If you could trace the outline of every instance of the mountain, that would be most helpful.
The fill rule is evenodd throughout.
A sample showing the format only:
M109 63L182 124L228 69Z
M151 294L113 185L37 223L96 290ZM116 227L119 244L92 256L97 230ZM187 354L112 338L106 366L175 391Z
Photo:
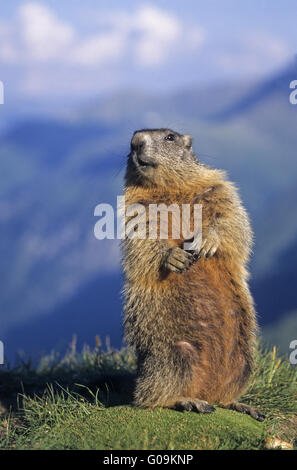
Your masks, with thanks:
M269 108L274 107L277 114L284 108L293 115L293 108L289 100L289 97L292 90L289 87L291 81L296 80L297 74L297 59L294 63L290 64L285 68L281 70L269 79L266 79L252 87L238 99L228 104L225 108L220 111L215 113L212 117L219 120L228 120L238 118L238 116L252 112L255 108L263 106L263 102L269 103Z
M118 267L118 243L105 241L99 243L92 234L95 222L94 207L101 202L116 203L115 196L121 189L121 177L117 175L119 167L118 148L121 137L118 133L119 142L115 146L108 131L99 125L81 126L63 122L42 122L38 121L17 126L1 139L0 145L1 161L0 183L1 191L0 217L1 233L0 251L2 259L0 270L2 281L0 304L2 315L2 332L9 327L52 308L56 303L72 296L75 290L103 270L108 273Z
M294 216L297 198L296 133L297 106L290 105L288 79L294 79L295 70L291 67L259 84L223 84L200 90L190 88L165 96L151 96L146 93L132 91L100 99L59 117L28 118L9 127L0 137L0 228L1 284L0 307L1 314L0 337L10 358L18 349L24 349L26 353L58 346L61 350L76 332L81 342L90 341L97 333L103 337L109 333L115 345L121 346L121 307L118 293L121 289L119 244L117 240L96 240L93 233L95 223L94 210L96 205L102 202L116 205L116 196L122 194L123 174L131 136L135 129L145 127L170 127L194 135L194 147L199 159L213 166L226 169L239 188L242 198L250 213L255 233L255 244L252 265L252 287L256 300L261 324L266 325L281 318L284 313L297 308L297 303L294 284L296 276L295 257L297 234L297 220Z
M96 279L90 281L80 288L68 299L51 309L47 314L27 319L27 321L8 330L4 337L6 348L5 355L10 358L14 358L16 354L21 356L28 351L35 359L53 350L62 353L68 348L75 334L77 341L77 347L80 351L84 344L94 345L96 335L100 336L103 346L108 338L113 347L120 348L123 343L120 313L122 309L122 305L120 291L122 282L120 272L99 275Z
M288 313L282 316L277 320L268 325L263 329L262 334L263 341L266 346L270 347L276 345L280 353L284 355L288 358L290 354L294 348L290 348L291 341L297 341L297 310Z
M288 312L296 309L297 305L296 287L297 283L297 236L294 243L283 250L279 256L278 269L271 270L265 277L253 283L253 292L257 301L257 308L261 316L261 312L269 312L269 322L273 322L279 319Z

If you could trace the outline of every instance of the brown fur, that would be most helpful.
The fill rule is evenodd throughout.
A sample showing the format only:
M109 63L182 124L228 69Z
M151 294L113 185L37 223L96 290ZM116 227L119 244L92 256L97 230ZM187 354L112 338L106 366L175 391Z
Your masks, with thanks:
M224 172L210 168L198 162L192 152L188 139L175 133L177 142L173 147L163 145L159 137L171 131L163 130L148 131L150 138L145 155L156 159L158 166L142 173L131 161L131 153L128 159L125 190L126 206L139 202L145 205L152 203L178 204L200 202L203 208L203 240L211 244L218 244L217 250L210 259L204 256L181 274L164 269L164 261L170 249L176 246L183 248L184 239L174 240L125 239L123 243L123 266L125 277L125 335L128 343L136 348L138 356L138 375L134 401L138 406L149 407L163 406L173 407L186 397L214 403L228 404L238 397L246 387L253 365L253 353L256 325L253 301L247 284L248 272L246 267L251 249L252 234L248 218L234 185L227 180ZM185 154L179 149L185 145Z

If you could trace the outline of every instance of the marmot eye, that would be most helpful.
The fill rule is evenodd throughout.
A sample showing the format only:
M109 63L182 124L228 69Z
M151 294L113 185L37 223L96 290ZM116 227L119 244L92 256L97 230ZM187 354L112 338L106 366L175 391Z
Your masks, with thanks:
M175 135L171 133L169 134L165 137L165 140L174 141L175 139Z

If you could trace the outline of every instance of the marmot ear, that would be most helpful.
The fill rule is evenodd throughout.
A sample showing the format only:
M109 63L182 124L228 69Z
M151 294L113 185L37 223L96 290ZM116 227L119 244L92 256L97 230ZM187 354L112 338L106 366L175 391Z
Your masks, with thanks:
M190 150L192 146L192 137L190 135L184 134L183 136L182 134L183 141L186 148Z

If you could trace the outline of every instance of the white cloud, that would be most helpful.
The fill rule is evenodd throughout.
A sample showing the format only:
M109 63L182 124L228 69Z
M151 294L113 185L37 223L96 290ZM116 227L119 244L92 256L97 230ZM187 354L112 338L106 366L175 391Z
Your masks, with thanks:
M21 95L38 97L43 96L88 95L125 86L142 86L142 84L155 86L205 80L216 77L231 78L242 76L264 74L283 65L293 53L284 41L272 33L242 31L239 38L234 31L227 31L223 39L220 32L212 31L212 36L209 41L205 31L199 24L197 19L178 15L174 10L161 8L155 0L150 4L139 2L131 4L118 3L118 9L113 8L103 11L99 1L92 10L88 19L88 8L83 5L82 27L59 15L55 9L42 2L28 0L21 3L12 19L0 21L0 63L2 71L12 77L14 86ZM86 33L82 28L86 25L90 25Z
M137 11L135 13L131 20L131 32L138 32L139 37L135 44L135 56L137 61L144 66L159 65L166 57L167 53L170 53L175 45L176 47L181 36L182 30L182 26L176 17L167 13L166 13L159 9L148 5L142 7Z
M55 14L46 6L36 3L30 2L21 6L18 12L21 38L25 49L30 57L35 60L42 61L59 57L74 43L75 34L73 28L68 24L59 20Z
M111 62L120 58L125 50L126 42L126 38L122 34L112 31L112 32L95 35L85 40L80 44L75 46L72 52L71 62L83 65L99 65L106 62Z
M158 66L171 58L175 50L195 48L199 47L203 41L204 35L200 28L192 29L185 27L175 15L166 12L154 6L148 5L142 5L132 12L128 13L122 10L115 11L112 15L107 14L100 17L100 24L103 29L107 29L106 33L89 38L82 42L74 52L73 60L86 65L93 65L105 62L111 62L116 59L127 58L139 66L152 67ZM199 34L199 45L197 39Z
M127 59L136 66L155 67L169 60L176 50L185 53L199 47L203 41L204 35L200 27L190 28L183 24L177 16L152 5L141 5L128 14L125 10L113 11L112 16L108 13L101 15L101 22L98 33L86 36L79 34L72 25L61 19L49 7L37 2L27 2L20 6L11 27L0 25L0 61L8 63L43 63L58 62L67 65L95 67L122 61Z
M2 22L1 24L0 22L0 61L2 61L9 64L15 62L17 58L17 52L13 42L14 37L13 32L13 30L9 25Z

